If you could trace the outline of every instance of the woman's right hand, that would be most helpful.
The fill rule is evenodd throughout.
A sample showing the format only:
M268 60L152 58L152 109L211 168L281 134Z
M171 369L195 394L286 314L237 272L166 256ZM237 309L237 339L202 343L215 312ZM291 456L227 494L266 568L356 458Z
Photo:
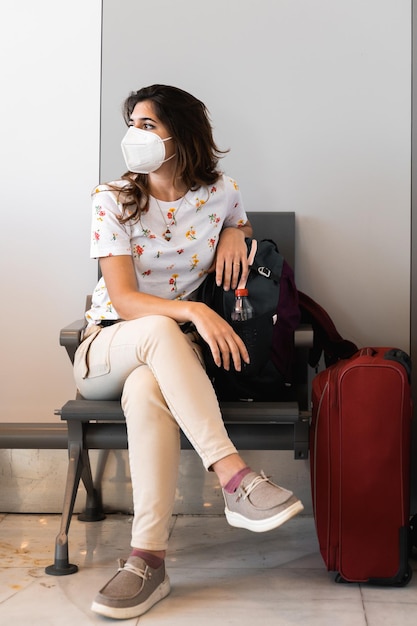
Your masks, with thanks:
M249 364L249 355L245 345L241 338L236 334L231 326L220 316L205 304L198 302L190 302L192 305L192 312L190 317L199 334L208 345L211 351L215 364L219 367L223 366L225 370L230 370L231 362L237 371L241 371L241 360Z
M126 255L100 258L101 268L111 300L113 306L121 318L127 320L139 318L148 315L165 315L174 319L179 323L191 321L195 326L198 332L208 345L217 366L229 370L232 362L237 371L241 371L241 361L249 363L249 355L244 343L224 319L203 303L191 301L169 300L143 293L138 290L131 256Z

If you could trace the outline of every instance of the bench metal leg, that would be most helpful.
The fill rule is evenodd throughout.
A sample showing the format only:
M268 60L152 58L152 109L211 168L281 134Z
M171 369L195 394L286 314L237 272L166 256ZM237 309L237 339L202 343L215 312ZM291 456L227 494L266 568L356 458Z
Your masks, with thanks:
M80 444L72 443L69 448L69 461L63 508L61 519L60 531L56 538L55 547L55 559L53 564L45 568L46 574L57 576L72 574L78 571L78 566L69 563L68 550L68 533L77 492L83 468L83 464L81 448Z
M300 420L294 424L294 459L307 460L309 455L309 444L310 414L306 412L304 414L302 411Z
M102 521L106 517L103 512L101 493L101 489L97 489L94 485L93 481L88 451L83 448L82 455L82 461L83 469L81 477L87 493L85 512L78 514L78 520L86 522Z
M82 521L98 521L105 518L102 510L101 495L94 485L88 451L84 447L83 443L84 437L84 428L82 422L68 422L68 443L69 459L60 530L55 543L55 562L44 570L47 574L57 576L72 574L78 571L78 566L69 563L68 535L80 479L84 484L87 494L85 511L77 517Z

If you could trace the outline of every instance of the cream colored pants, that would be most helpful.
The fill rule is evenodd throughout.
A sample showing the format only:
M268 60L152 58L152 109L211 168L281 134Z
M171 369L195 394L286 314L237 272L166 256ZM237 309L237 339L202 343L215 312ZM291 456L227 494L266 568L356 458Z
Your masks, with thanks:
M184 334L176 322L164 316L150 316L102 328L97 327L84 340L76 352L74 367L75 380L82 396L87 399L121 399L127 425L130 467L133 491L134 513L132 547L153 550L163 550L167 547L169 525L174 504L180 455L179 427L181 428L201 458L206 469L219 460L237 451L226 433L215 393L203 366L200 349L192 334Z

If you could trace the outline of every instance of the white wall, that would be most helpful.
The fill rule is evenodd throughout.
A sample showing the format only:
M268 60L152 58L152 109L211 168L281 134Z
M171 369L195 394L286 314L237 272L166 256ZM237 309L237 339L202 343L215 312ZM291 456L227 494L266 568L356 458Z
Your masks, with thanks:
M90 208L90 190L98 180L99 152L101 11L101 0L74 0L65 3L52 0L10 0L0 3L0 57L2 61L0 116L1 235L0 316L1 331L0 420L5 421L55 421L53 410L75 394L70 364L58 342L60 328L82 314L86 292L90 291L97 271L94 262L88 260Z
M191 0L153 0L150 13L136 0L104 0L102 180L116 177L124 168L119 146L124 129L119 105L130 91L155 82L173 84L188 90L206 102L211 112L219 145L232 150L222 163L227 172L239 180L247 209L253 210L292 210L296 212L298 249L296 273L299 288L318 300L330 313L342 334L361 345L392 345L409 350L410 258L411 0L211 0L205 4Z
M330 311L342 333L360 343L391 344L408 349L409 328L410 230L410 115L411 1L405 0L214 0L204 3L193 0L104 0L106 15L111 8L116 14L104 24L103 180L118 175L123 168L119 147L123 127L119 107L127 92L153 82L166 82L188 89L208 103L219 145L233 149L223 162L227 171L239 180L248 210L295 210L297 217L298 244L297 283ZM4 0L0 5L0 53L2 73L0 169L2 198L0 255L1 331L0 419L4 421L54 421L53 410L75 394L70 364L58 342L59 328L81 315L85 297L95 282L96 264L88 258L91 189L99 178L101 1L74 0L65 3L54 0ZM0 469L0 511L60 511L66 467L66 451L2 451ZM179 490L180 512L205 512L197 501L214 500L210 512L221 512L218 492L191 452L184 453ZM291 460L291 453L258 455L253 464L280 478L308 502L308 463ZM105 502L119 510L130 503L130 490L114 479L118 470L110 467ZM202 483L210 487L206 500L201 499ZM124 452L114 456L124 464ZM130 45L137 51L127 56Z

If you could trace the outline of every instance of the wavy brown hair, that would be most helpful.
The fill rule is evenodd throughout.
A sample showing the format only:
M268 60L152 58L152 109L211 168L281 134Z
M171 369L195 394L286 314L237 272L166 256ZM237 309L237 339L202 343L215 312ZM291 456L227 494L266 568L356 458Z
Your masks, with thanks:
M158 118L167 128L176 145L177 164L174 176L182 179L188 189L195 190L200 187L214 184L219 177L218 162L221 157L226 151L220 151L214 140L208 111L204 103L185 91L175 87L156 84L130 93L123 105L123 117L128 126L131 121L130 117L137 103L144 101L151 101ZM148 175L128 172L122 175L121 179L127 181L128 185L124 187L119 197L123 207L122 223L131 219L135 221L140 218L141 212L147 210L149 201ZM120 192L120 187L116 189Z

